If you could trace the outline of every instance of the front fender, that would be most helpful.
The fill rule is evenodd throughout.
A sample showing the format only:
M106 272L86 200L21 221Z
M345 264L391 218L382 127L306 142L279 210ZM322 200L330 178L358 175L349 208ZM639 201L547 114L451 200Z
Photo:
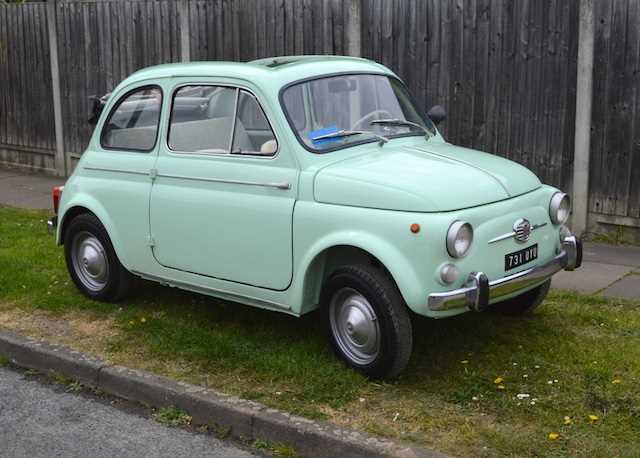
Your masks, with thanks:
M298 202L294 212L294 277L291 304L297 313L305 313L313 309L316 304L312 301L318 298L309 292L320 290L324 265L319 266L316 260L322 260L322 254L333 247L344 246L354 247L367 253L380 261L391 274L408 306L413 309L425 301L424 281L420 281L421 274L412 261L410 254L422 249L426 239L413 236L409 231L409 225L415 221L415 215L371 209L304 202Z
M339 231L328 235L316 241L302 260L299 272L302 276L300 280L304 281L307 272L312 262L326 250L336 246L351 246L365 251L380 261L390 273L407 303L415 303L421 295L419 276L405 255L397 248L384 239L374 234L361 231Z

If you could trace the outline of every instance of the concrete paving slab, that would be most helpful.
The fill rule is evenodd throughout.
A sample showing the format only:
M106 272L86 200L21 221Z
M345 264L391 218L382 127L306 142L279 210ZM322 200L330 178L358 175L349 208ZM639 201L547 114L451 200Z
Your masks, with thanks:
M620 246L597 243L590 243L588 242L584 244L583 257L584 261L604 263L609 264L631 266L640 267L640 247L626 246Z
M633 274L625 277L615 283L601 293L602 296L632 300L640 300L640 275Z
M552 287L555 288L575 291L589 294L594 293L610 285L631 271L633 267L613 264L598 263L585 261L579 269L573 272L561 271L554 276L552 282Z
M52 205L51 196L51 191L52 187L64 184L65 179L38 175L12 173L11 171L4 171L0 178L0 204L8 205L22 208L41 209L51 209Z

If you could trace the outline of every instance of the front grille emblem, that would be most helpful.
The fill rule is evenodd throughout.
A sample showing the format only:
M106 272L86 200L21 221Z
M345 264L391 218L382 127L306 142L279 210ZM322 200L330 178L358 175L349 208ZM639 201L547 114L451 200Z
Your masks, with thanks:
M514 238L519 242L525 242L529 239L531 232L532 228L530 222L524 218L520 218L514 222L513 230L514 232Z

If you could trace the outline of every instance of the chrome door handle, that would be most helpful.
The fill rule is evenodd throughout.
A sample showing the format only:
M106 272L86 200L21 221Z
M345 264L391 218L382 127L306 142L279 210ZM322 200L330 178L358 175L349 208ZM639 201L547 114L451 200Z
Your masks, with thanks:
M270 186L279 189L285 190L289 190L291 187L291 185L287 182L282 182L278 183L268 183L265 185Z

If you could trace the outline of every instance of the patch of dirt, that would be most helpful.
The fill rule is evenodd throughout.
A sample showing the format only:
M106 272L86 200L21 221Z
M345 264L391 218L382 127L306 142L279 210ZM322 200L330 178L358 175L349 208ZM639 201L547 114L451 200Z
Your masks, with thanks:
M78 312L69 312L61 315L39 310L34 310L27 313L17 308L0 310L0 326L20 334L43 339L55 343L64 345L75 350L96 353L102 355L106 352L106 342L121 334L115 326L112 318L90 318Z
M418 408L415 399L406 399L397 393L372 393L356 400L338 411L325 406L322 409L332 423L345 427L365 431L371 434L402 440L409 440L424 446L467 456L481 456L489 444L478 433L482 430L492 430L498 427L494 415L467 409L463 409L432 396L425 397ZM473 441L466 443L464 437L473 437Z

